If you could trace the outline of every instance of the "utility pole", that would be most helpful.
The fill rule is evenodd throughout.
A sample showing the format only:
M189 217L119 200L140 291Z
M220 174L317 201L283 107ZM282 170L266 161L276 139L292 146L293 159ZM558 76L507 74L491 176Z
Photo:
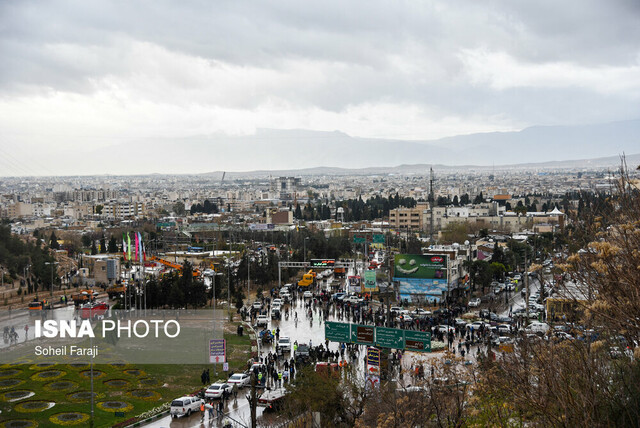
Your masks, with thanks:
M526 317L525 324L528 323L529 319L529 285L527 261L527 252L525 247L524 261L525 267L525 275L524 282L525 280L526 297L525 306L526 310L525 314Z
M252 372L251 377L251 392L249 400L251 413L251 428L257 428L257 414L256 416L257 409L257 405L256 382L256 376L255 372Z

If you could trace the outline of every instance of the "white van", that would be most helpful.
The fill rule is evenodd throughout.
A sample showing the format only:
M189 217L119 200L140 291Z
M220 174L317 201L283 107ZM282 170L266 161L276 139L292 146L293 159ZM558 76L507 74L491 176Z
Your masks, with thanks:
M189 417L192 413L200 411L200 406L203 400L197 397L184 396L171 401L170 414L172 418L185 415Z

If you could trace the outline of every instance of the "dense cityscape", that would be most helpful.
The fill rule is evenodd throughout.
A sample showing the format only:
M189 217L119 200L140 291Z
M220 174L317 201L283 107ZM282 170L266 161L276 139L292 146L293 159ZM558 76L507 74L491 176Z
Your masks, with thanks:
M101 428L314 428L639 427L640 419L640 7L634 1L441 1L262 2L21 0L0 2L0 325L0 428L84 427Z

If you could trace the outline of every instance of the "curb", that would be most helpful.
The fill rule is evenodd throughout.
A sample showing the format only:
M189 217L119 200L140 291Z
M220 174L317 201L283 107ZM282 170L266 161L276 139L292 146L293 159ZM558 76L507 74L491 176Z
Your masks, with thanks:
M126 426L122 428L128 428L139 427L145 424L152 422L157 419L159 419L169 414L171 410L165 410L155 415L145 419Z

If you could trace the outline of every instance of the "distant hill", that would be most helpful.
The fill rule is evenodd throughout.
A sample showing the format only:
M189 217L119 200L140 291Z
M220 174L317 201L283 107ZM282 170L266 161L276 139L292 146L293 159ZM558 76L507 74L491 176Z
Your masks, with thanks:
M532 170L576 170L606 168L614 170L620 166L621 157L616 156L602 158L560 161L537 163L487 166L471 165L464 165L454 166L437 164L433 165L425 164L403 165L391 167L351 168L319 167L299 169L275 170L262 170L238 172L226 172L225 179L277 176L338 176L353 175L428 174L430 167L437 171L480 171L525 169ZM640 164L640 154L625 155L629 168L633 169ZM220 179L223 171L214 171L200 175Z
M447 165L454 168L472 164L476 168L497 166L545 164L570 161L571 167L580 167L575 158L589 159L590 165L611 164L612 159L623 153L640 153L640 119L598 125L533 127L517 132L502 132L465 135L426 141L412 141L353 137L341 132L326 132L303 130L276 130L262 129L250 136L231 136L221 135L140 140L82 153L82 158L72 161L107 169L113 167L112 171L94 171L100 173L123 173L115 167L127 165L123 160L130 160L129 168L137 170L128 173L203 173L209 171L273 171L282 172L322 168L323 174L341 173L340 168L348 170L366 168L370 171L402 165Z

